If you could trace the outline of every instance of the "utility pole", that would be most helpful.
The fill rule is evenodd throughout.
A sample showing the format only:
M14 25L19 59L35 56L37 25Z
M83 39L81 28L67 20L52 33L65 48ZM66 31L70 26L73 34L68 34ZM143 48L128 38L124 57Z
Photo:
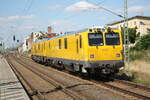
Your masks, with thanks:
M3 52L3 38L0 37L0 52Z
M128 71L129 63L129 40L128 27L128 1L126 0L124 0L124 58L125 66L127 69Z
M3 41L3 51L5 54L5 43Z

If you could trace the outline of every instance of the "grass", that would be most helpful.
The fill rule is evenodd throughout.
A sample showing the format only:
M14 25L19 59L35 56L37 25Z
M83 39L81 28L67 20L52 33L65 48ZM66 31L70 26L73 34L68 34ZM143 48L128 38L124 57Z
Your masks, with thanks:
M150 86L150 73L149 75L150 71L149 68L150 64L149 66L150 62L150 50L137 51L131 50L130 51L130 64L132 65L129 67L133 69L129 69L129 72L131 72L133 77L132 78L130 81L141 84L148 86Z
M25 56L29 56L31 54L31 50L28 51L26 51L23 53Z
M135 83L147 86L150 86L150 75L143 73L135 72L131 71L121 70L118 74L119 79L130 81Z
M130 62L137 60L142 60L143 61L150 62L150 50L147 50L143 51L130 51Z
M145 81L136 79L132 81L132 82L136 83L147 86L150 86L150 81Z
M135 77L132 81L133 82L138 83L143 85L150 86L150 75L143 73L133 72L133 73Z

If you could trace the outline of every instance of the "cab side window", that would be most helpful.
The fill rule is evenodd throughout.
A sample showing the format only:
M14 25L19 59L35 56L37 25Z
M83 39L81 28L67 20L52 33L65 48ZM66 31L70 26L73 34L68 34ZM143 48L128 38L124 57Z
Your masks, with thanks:
M59 39L59 49L61 49L61 39Z
M64 48L67 49L68 47L67 42L67 38L64 38Z
M82 48L82 36L80 34L80 39L79 37L80 43L80 48Z

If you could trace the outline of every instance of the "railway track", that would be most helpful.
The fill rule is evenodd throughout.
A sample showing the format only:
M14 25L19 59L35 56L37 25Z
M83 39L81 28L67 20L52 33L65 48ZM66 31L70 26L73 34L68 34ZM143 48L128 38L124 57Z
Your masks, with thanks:
M25 89L27 88L25 88L25 84L27 84L27 86L31 89L32 93L30 91L30 93L26 90L26 91L28 94L31 100L32 100L32 95L35 95L36 94L38 99L41 100L45 100L44 96L40 93L41 92L33 87L35 86L31 86L33 85L29 82L27 80L16 67L12 64L11 60L7 57L8 58L6 58L8 63L12 69L19 80ZM25 82L25 83L24 84L24 82Z
M140 99L146 100L150 100L150 92L146 91L147 92L142 92L143 90L143 88L138 89L140 88L136 89L138 88L134 86L126 86L128 85L123 83L119 84L117 84L119 83L115 81L111 82L102 82L94 80L90 80L93 82L98 83L96 84L101 84L101 85L112 89L123 93L126 94L136 97ZM126 88L127 87L129 88ZM138 90L140 91L137 91Z
M17 62L18 63L22 65L26 68L34 73L40 77L44 80L53 85L54 87L55 85L55 90L58 90L56 91L60 90L65 93L65 94L69 96L74 100L83 100L86 98L82 96L73 91L69 90L68 87L65 86L53 79L48 76L44 73L38 69L36 69L29 65L14 57ZM41 97L39 98L43 98L39 100L45 100L45 98L43 99L44 96L41 95L46 94L51 92L53 91L43 91L41 92L36 90L36 93ZM33 88L34 91L35 89L29 84L29 85L32 89ZM23 77L22 75L21 77Z
M136 88L139 88L145 91L150 92L150 87L142 85L137 84L130 82L122 80L115 79L116 82L119 83L125 84Z
M137 84L134 83L121 80L114 79L116 80L108 82L104 82L97 80L90 79L92 80L89 80L95 83L100 84L105 87L112 89L116 91L118 91L122 93L127 94L140 99L146 100L150 100L150 88L148 87ZM30 59L23 56L22 57L29 60Z

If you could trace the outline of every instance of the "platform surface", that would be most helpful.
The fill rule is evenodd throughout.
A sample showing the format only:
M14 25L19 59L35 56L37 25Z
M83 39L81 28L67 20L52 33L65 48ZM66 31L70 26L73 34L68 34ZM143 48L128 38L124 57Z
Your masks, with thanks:
M28 96L20 82L17 78L16 76L7 62L5 58L4 60L4 56L3 58L1 54L0 57L0 100L30 100Z

